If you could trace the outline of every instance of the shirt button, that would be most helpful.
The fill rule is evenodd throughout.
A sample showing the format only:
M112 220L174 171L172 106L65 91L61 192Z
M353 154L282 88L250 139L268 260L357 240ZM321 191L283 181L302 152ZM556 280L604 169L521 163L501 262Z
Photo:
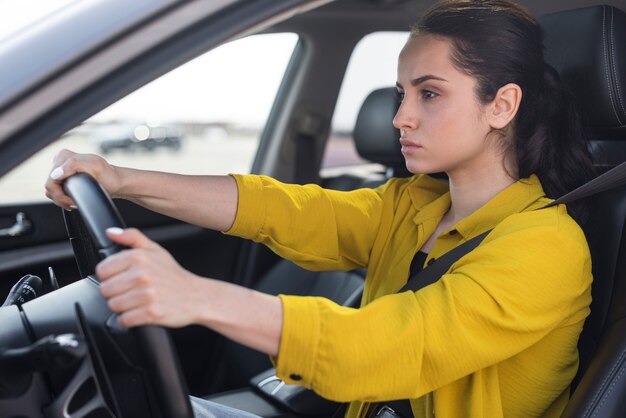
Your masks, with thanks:
M302 380L302 376L298 374L290 374L289 378L295 381L299 381Z
M436 259L435 258L431 258L427 263L428 267L429 266L434 263Z

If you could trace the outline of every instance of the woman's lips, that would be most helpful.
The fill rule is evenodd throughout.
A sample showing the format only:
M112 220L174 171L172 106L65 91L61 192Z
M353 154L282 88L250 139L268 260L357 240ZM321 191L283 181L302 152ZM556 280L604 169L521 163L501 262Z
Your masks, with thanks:
M410 141L404 138L400 138L401 150L402 153L409 153L418 149L422 148L422 146L413 142Z

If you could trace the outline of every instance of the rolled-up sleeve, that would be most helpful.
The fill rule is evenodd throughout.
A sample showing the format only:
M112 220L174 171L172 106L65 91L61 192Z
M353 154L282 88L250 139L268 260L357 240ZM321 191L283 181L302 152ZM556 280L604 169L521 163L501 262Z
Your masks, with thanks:
M237 216L233 225L226 233L246 238L265 244L279 255L311 270L347 270L367 266L372 246L376 237L381 218L383 202L381 194L385 187L377 189L362 189L349 192L343 192L324 189L316 185L289 185L265 176L245 175L234 175L239 193Z

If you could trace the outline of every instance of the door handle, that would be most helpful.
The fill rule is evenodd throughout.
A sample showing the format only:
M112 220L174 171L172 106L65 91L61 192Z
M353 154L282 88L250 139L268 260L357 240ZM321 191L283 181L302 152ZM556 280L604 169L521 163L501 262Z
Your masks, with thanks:
M26 235L32 231L32 223L26 216L23 212L18 212L16 215L16 223L9 227L0 229L0 238L9 237L14 237Z

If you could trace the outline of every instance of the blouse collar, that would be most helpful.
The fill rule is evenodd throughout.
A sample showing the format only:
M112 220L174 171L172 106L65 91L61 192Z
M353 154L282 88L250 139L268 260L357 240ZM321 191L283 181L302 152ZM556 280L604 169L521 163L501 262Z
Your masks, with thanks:
M442 234L448 234L454 230L466 239L472 237L493 228L504 219L512 214L539 208L552 200L545 198L545 193L537 176L533 174L527 178L521 179L512 184L498 194L473 213L460 221ZM413 219L416 224L420 224L429 219L443 216L450 207L450 192L448 191L431 202L420 207L416 207L417 213ZM415 194L420 192L417 188L409 191L414 206L420 199Z

